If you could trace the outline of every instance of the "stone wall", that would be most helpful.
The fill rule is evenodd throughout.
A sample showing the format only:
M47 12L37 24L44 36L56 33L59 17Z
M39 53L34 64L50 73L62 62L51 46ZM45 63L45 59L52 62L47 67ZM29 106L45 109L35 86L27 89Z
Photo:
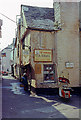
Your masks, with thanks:
M69 77L70 82L70 86L73 87L79 86L79 4L76 2L61 2L60 5L61 22L61 24L62 30L58 31L56 36L57 40L57 56L58 72L58 76L62 76L66 77L67 74ZM67 63L72 63L73 65L73 67L67 67L67 69L65 65L67 61Z

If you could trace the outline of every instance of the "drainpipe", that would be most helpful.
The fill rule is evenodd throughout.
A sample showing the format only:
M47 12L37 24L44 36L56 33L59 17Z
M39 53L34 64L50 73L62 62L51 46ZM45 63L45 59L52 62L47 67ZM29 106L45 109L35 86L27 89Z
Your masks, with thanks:
M20 63L19 72L19 78L21 82L21 45L20 32L20 28L19 30L19 44L20 42L19 51L20 51L19 54L20 52L19 59L19 65Z
M58 82L58 71L57 64L58 66L57 55L57 31L55 31L55 48L54 46L55 50L55 77L57 84Z

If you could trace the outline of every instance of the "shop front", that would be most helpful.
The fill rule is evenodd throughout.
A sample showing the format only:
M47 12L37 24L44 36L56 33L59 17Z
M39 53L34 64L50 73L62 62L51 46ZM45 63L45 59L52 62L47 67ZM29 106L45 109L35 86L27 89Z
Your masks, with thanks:
M39 88L43 89L42 88L44 89L49 88L55 88L57 85L57 81L56 76L57 78L56 73L56 66L54 62L53 49L42 49L44 50L38 49L34 49L34 54L33 58L34 62L33 63L35 74L35 79L34 83L33 81L34 85L37 85L34 87L39 89ZM33 87L33 84L32 85Z

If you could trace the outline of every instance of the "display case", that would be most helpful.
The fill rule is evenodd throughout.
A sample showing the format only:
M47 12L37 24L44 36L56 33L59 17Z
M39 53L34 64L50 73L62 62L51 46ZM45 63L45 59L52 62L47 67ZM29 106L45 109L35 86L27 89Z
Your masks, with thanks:
M54 82L55 80L55 71L54 64L46 64L48 65L44 65L44 72L43 70L44 78L44 82Z

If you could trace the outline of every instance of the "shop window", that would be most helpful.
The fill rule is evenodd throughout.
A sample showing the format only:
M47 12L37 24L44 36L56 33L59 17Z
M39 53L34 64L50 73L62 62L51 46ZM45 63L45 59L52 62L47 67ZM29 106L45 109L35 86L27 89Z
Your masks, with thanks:
M44 82L55 82L55 69L54 64L46 64L48 65L44 65L44 72L43 70L44 78Z

